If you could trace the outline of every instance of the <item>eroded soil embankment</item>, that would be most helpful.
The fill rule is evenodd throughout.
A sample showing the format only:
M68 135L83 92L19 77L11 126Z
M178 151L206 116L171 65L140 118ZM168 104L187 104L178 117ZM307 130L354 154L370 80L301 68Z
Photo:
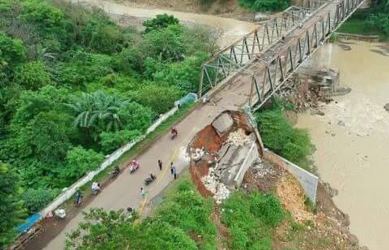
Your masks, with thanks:
M312 209L307 202L302 188L296 179L287 171L282 166L268 161L264 160L257 163L246 172L241 189L247 192L258 191L276 194L284 208L291 214L291 219L286 219L277 229L273 237L273 249L283 249L287 248L306 249L360 249L357 238L349 233L348 228L348 217L337 208L333 202L330 192L326 185L320 184L318 188L317 208ZM211 157L191 163L190 170L192 178L198 189L203 196L210 197L214 196L204 183L204 179L208 174L214 163L213 157L220 157L216 155L228 138L218 134L212 125L208 125L193 138L190 148L200 148ZM213 216L214 222L217 226L219 240L223 241L229 237L228 229L220 222L219 211L219 205L215 203L215 210ZM243 129L237 126L233 130Z

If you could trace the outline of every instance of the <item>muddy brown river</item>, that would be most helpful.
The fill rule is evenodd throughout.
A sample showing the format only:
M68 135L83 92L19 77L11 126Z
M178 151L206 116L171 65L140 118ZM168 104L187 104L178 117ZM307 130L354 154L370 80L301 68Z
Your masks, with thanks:
M316 149L313 157L320 177L340 192L334 198L336 205L350 216L350 229L359 239L361 244L373 250L380 250L389 249L389 112L384 109L384 105L389 102L389 54L384 44L360 42L355 42L348 44L330 44L318 51L311 60L314 64L334 68L340 70L340 82L352 88L352 92L344 96L334 98L335 101L327 105L323 105L324 116L305 114L300 115L297 126L308 129Z

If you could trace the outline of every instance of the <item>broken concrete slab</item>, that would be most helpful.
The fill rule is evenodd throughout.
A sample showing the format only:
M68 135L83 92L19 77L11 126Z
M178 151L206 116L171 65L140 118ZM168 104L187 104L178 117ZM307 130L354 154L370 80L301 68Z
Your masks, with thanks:
M212 122L212 126L214 127L216 131L219 135L220 136L229 131L233 125L234 122L231 116L227 113L224 113L222 114Z

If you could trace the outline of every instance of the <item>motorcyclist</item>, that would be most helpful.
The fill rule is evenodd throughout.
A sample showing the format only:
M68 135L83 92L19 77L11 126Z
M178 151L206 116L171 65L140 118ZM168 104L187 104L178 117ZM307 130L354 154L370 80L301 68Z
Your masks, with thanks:
M112 174L114 177L118 176L120 172L120 168L117 166L116 165L112 173Z
M176 128L174 126L171 130L171 132L172 138L176 137L178 134L178 132Z
M97 182L93 182L91 188L93 193L96 194L101 191L101 187L99 183Z

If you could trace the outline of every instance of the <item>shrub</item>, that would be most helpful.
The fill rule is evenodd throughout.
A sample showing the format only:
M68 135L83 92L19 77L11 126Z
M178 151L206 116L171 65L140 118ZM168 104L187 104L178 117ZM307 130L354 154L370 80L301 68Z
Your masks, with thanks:
M21 40L15 39L13 39L2 32L0 32L0 73L4 68L8 68L19 63L24 61L26 56L26 51L24 46Z
M171 25L164 29L158 30L154 30L146 34L145 34L143 43L141 45L141 50L145 54L145 58L150 57L163 61L177 61L181 60L184 56L185 52L185 48L182 36L183 30L182 26L176 25Z
M113 132L102 132L100 135L100 140L101 150L105 153L111 153L115 150L127 143L131 142L132 141L141 135L141 133L137 130L131 130L133 131L125 130L119 130L121 131Z
M201 241L197 242L201 249L216 249L215 241L216 233L216 229L210 218L210 215L212 211L212 203L210 200L206 200L196 191L192 183L186 180L185 180L177 185L176 190L168 195L157 211L156 218L160 221L166 222L176 228L180 228L182 230L188 235L201 235Z
M64 183L70 184L87 173L87 172L95 169L99 167L102 162L105 156L99 153L98 153L91 149L85 149L80 146L76 146L78 147L74 147L67 152L65 169L61 173L61 178Z
M57 193L57 191L56 190L48 189L32 189L30 188L25 191L22 196L25 206L28 210L30 214L36 213L38 212L48 204L50 203L50 201L54 199Z
M26 89L35 90L39 89L41 87L50 83L50 76L46 69L45 65L41 62L37 61L33 62L30 62L22 65L16 69L15 78L16 83L26 88Z
M157 71L153 74L155 81L166 82L170 85L179 87L182 91L186 93L191 92L196 92L197 94L200 78L200 69L202 64L208 56L204 53L198 53L196 56L187 57L184 61L171 64L167 67L162 68L160 71Z
M166 28L171 25L175 25L179 24L179 20L172 15L162 14L160 14L155 17L155 18L148 20L144 21L143 25L146 27L145 32L146 33L150 32L151 31L159 30L165 28Z
M265 110L257 113L256 118L263 141L265 145L276 153L297 164L309 170L309 166L307 163L307 158L312 152L313 147L310 140L309 134L304 130L293 128L292 126L284 115L282 110L278 107L274 107L270 110Z
M137 91L132 94L132 97L139 103L145 106L151 107L153 111L157 113L157 114L161 114L168 111L169 109L173 107L174 103L181 95L181 91L175 86L159 85L155 83L149 83Z
M286 9L289 5L290 1L288 0L239 0L240 5L254 11L276 11Z

